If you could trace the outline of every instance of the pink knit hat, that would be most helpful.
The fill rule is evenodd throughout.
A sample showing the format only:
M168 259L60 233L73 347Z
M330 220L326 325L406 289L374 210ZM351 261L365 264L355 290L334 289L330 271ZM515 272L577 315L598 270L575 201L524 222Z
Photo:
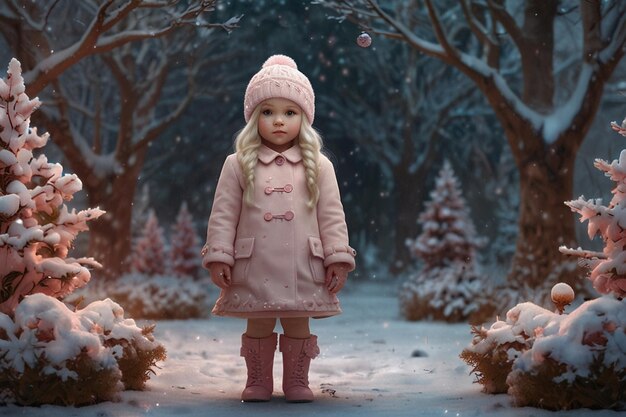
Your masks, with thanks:
M265 100L272 98L283 98L288 99L298 104L305 114L312 125L315 111L314 94L311 84L306 76L298 70L295 61L290 57L283 55L273 55L267 59L263 65L261 70L252 77L246 89L244 101L244 118L247 123L258 104Z

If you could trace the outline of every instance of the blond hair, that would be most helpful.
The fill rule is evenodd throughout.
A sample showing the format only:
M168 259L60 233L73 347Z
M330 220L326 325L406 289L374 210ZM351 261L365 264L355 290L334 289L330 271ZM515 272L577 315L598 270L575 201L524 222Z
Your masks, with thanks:
M254 183L255 177L254 172L258 159L258 150L262 143L258 130L258 121L262 106L257 106L244 128L236 134L235 147L238 161L243 172L245 186L244 193L244 200L247 205L253 205L254 195ZM311 208L315 207L319 199L319 190L317 182L319 171L319 158L323 142L321 136L311 125L308 118L303 116L299 134L296 140L301 149L307 188L309 192L309 199L306 205Z

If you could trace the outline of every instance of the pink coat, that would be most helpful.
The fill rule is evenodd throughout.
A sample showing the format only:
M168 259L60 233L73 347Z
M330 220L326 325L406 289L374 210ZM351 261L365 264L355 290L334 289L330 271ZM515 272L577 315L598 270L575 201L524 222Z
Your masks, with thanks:
M333 263L342 262L350 265L350 270L354 269L356 251L348 245L348 233L333 164L321 154L318 181L320 197L316 208L310 209L306 204L309 197L300 147L296 145L280 154L261 144L255 171L255 185L254 202L251 207L243 201L244 180L242 171L235 154L228 155L220 175L208 224L207 242L202 251L204 268L214 261L224 262L232 267L232 281L229 289L223 289L213 309L213 314L249 318L274 317L325 317L341 313L338 298L325 287L325 267Z

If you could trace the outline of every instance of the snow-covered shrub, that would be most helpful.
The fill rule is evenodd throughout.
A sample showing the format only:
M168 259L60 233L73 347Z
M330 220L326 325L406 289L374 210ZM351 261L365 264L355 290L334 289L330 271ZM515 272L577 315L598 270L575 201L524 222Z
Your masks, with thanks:
M424 212L420 214L419 221L422 226L422 231L418 238L409 243L413 255L423 261L424 267L414 275L409 276L407 280L401 287L399 297L401 313L409 320L435 319L453 322L468 320L473 316L476 321L489 316L494 308L489 298L483 295L490 292L486 279L475 263L476 249L482 245L482 240L478 238L467 207L459 189L458 181L448 161L446 161L437 178L435 188L430 194L431 200L427 202Z
M86 284L90 278L89 266L100 266L91 258L69 259L68 253L77 234L87 229L87 221L94 219L105 213L98 208L70 212L64 202L72 199L74 194L82 189L82 183L75 174L63 174L63 167L59 164L49 163L45 155L33 156L33 150L43 147L48 142L49 134L39 135L35 127L30 127L30 116L41 103L37 98L30 100L26 94L20 64L15 58L9 64L7 80L0 79L0 312L11 314L21 299L29 294L42 293L56 297L61 297Z
M130 317L155 320L160 319L182 319L206 317L210 309L210 283L164 275L148 276L136 273L132 273L123 276L117 281L115 287L106 289L106 294L98 294L98 296L106 295L122 306Z
M477 375L477 382L483 385L483 389L490 394L503 393L507 391L506 379L511 370L513 362L520 356L522 352L527 351L532 346L535 336L535 329L545 327L553 313L532 303L528 302L517 305L507 312L505 321L497 320L488 330L484 327L472 327L473 339L471 345L461 353L461 358L474 367L471 371Z
M66 405L84 405L113 399L121 389L141 389L157 361L165 359L165 349L152 338L152 328L140 329L132 319L124 319L124 313L121 307L110 300L93 302L81 310L73 311L57 299L41 294L35 294L26 297L17 307L13 317L0 313L0 391L4 398L25 405L55 404Z
M485 391L492 393L509 392L517 406L533 406L555 410L578 408L599 408L626 409L626 304L612 296L605 296L584 303L569 314L559 315L530 303L523 303L510 310L505 321L498 321L489 328L474 329L475 335L472 345L463 351L461 357L471 365Z
M176 221L172 227L171 236L171 249L170 253L172 273L176 276L181 277L199 278L199 274L201 270L201 258L199 255L201 248L200 242L193 225L193 220L186 203L182 203Z

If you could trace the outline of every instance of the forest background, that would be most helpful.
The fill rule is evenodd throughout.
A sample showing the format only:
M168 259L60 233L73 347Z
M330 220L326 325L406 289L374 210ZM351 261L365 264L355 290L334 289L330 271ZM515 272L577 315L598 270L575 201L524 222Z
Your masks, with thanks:
M478 234L486 238L481 261L495 282L504 282L515 250L520 192L519 173L502 127L482 93L458 70L412 49L405 43L372 34L373 43L366 49L355 44L362 29L350 22L329 18L338 14L313 2L278 0L216 1L210 19L215 25L199 19L198 28L146 39L82 58L35 91L45 104L33 124L52 133L52 141L45 151L50 160L58 160L83 180L87 199L73 204L94 206L88 199L101 192L100 200L109 202L110 220L90 226L90 253L115 275L120 254L99 255L98 241L106 243L115 235L122 254L128 254L133 235L140 232L140 226L124 229L123 219L129 217L139 226L148 207L153 208L167 231L182 203L187 202L200 236L204 235L215 185L225 157L233 151L233 134L243 127L243 95L247 82L270 54L282 53L291 56L310 79L316 94L316 127L323 135L327 154L336 166L353 247L361 254L353 278L383 280L404 275L417 266L403 242L416 237L420 230L417 220L444 160L448 159L461 182ZM39 61L74 43L84 32L93 9L73 9L70 1L32 3L31 8L45 5L38 14L44 24L25 37L24 27L30 22L11 23L11 5L23 2L7 2L0 5L0 63L17 56L26 71L36 69ZM626 63L620 62L604 87L600 107L576 158L572 199L580 195L609 198L609 184L592 166L594 158L615 159L624 146L612 134L608 123L626 116ZM554 38L566 45L580 43L575 2L560 2ZM572 90L577 78L576 70L568 72L580 55L563 60L556 77L562 91ZM454 38L459 45L472 42L470 31L459 31ZM590 247L583 225L577 227L577 238L582 247ZM523 80L513 72L507 76L511 86L521 89ZM125 155L125 159L112 160L106 150ZM84 139L92 152L73 146ZM511 56L511 71L522 71ZM403 2L380 2L392 9ZM128 213L117 213L114 206L125 206ZM554 242L554 254L545 255L557 257L559 242ZM436 2L444 14L446 2ZM554 105L566 102L560 96ZM576 222L574 214L565 221ZM88 247L77 243L79 251ZM76 159L78 149L84 157Z

